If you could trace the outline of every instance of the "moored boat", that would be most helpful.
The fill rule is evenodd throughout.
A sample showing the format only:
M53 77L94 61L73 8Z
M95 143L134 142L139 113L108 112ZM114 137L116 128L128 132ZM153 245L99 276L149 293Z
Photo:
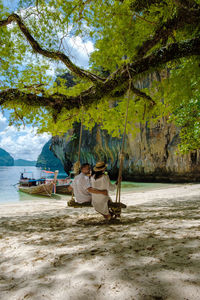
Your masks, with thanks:
M27 172L25 171L21 173L18 189L23 192L30 194L34 194L47 196L51 196L53 191L55 190L56 181L57 179L58 171L52 172L54 174L54 178L52 180L48 181L46 178L34 179L33 174L32 172ZM24 177L24 174L28 174L26 173L30 173L33 175L30 177Z
M49 183L40 184L33 186L25 186L21 185L18 187L20 191L30 194L35 194L47 196L51 196L51 195L53 191L54 185L55 184L51 182Z
M74 178L74 173L72 172L71 171L69 177L67 177L64 179L57 179L56 184L56 193L58 194L62 194L71 195L72 193L73 192L69 191L69 187L72 182Z
M72 193L73 192L69 191L69 188L70 184L59 184L61 185L56 185L56 193L58 194L62 194L71 195Z

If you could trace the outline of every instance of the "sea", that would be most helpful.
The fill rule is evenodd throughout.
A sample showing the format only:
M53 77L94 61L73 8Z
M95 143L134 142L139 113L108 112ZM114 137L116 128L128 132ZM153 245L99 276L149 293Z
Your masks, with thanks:
M20 173L25 171L28 172L33 172L35 180L41 177L41 169L36 167L27 167L19 166L1 167L0 165L0 204L5 203L15 203L15 202L45 199L47 197L43 196L31 195L18 191L18 184L20 176ZM172 186L174 184L162 183L152 183L134 182L130 182L122 181L122 193L127 192L141 192L141 191L165 188ZM58 178L64 178L68 175L63 172L59 172Z
M4 167L0 166L0 204L3 203L10 203L22 201L42 199L44 199L47 197L43 196L29 195L29 194L18 191L18 184L20 177L21 172L29 172L26 174L24 174L28 177L33 175L34 179L38 179L42 176L42 172L41 168L34 167L30 166L10 166L6 166ZM67 177L67 174L62 172L63 173L59 172L58 178L63 178ZM48 176L48 178L53 178L53 176Z

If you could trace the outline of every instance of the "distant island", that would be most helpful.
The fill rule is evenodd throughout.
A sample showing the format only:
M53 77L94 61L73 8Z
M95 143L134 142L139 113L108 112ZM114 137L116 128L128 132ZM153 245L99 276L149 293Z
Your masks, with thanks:
M14 164L14 160L12 156L6 151L4 149L0 148L0 166L13 166Z
M14 166L36 166L36 161L32 161L21 159L16 159L18 160L14 160Z
M0 166L36 166L36 161L31 161L22 159L18 159L14 160L14 158L6 151L4 149L0 148Z

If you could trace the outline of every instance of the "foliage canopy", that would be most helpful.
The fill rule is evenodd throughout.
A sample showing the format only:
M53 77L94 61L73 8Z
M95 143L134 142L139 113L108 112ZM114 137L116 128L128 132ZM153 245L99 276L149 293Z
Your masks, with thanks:
M164 0L74 0L70 1L52 0L19 0L16 10L12 12L0 1L0 63L1 67L0 88L0 104L2 108L11 110L10 123L21 124L29 123L39 126L40 132L47 131L53 134L63 134L77 121L83 120L85 126L92 128L96 122L114 136L120 135L123 125L123 120L126 109L126 93L131 76L132 99L129 112L128 125L129 132L136 130L137 122L155 121L163 116L174 121L181 127L182 151L194 150L200 147L200 94L199 90L200 80L200 0ZM90 54L90 66L89 71L77 66L73 61L73 51L68 48L69 40L73 37L80 37L82 41L94 43L95 50ZM76 85L70 88L66 88L66 82L61 75L67 72L72 72L76 79ZM60 76L59 84L54 78Z

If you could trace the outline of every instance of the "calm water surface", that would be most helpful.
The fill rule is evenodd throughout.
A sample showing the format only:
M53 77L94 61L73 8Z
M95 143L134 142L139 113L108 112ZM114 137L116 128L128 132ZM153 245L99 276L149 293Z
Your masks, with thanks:
M34 174L34 178L40 178L41 174L41 169L34 167L28 167L15 166L11 167L0 167L0 204L3 203L15 202L29 200L45 199L47 197L31 195L18 191L17 186L20 176L20 172L27 171L32 171ZM173 184L149 183L144 183L126 182L122 182L122 192L137 192L145 190L153 189L162 188L173 186ZM59 173L59 178L66 178L66 173Z
M26 200L37 199L44 199L47 197L41 196L42 197L38 196L31 195L21 192L18 191L17 184L19 181L20 176L20 172L23 172L24 170L28 171L33 172L35 178L37 179L41 177L41 170L40 168L32 167L23 167L19 166L7 167L1 167L0 165L0 203L11 202L16 202ZM60 173L58 178L64 178L67 176L66 173Z

